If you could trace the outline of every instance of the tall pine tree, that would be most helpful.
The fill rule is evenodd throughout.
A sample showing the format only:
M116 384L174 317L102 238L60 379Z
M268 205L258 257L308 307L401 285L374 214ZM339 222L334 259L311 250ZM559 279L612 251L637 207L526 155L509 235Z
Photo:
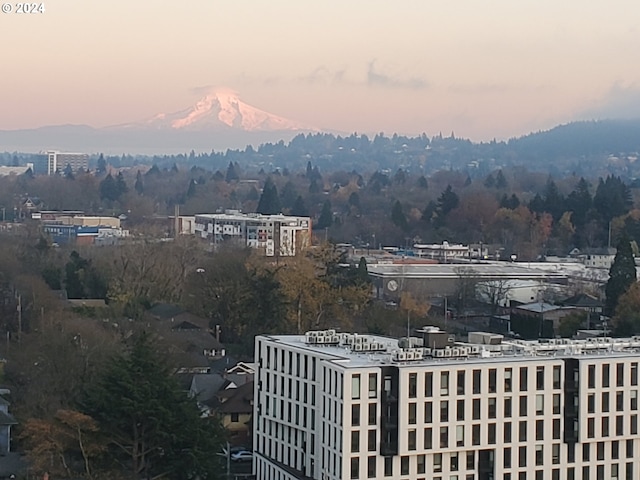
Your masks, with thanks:
M607 315L612 316L618 303L618 299L629 289L629 287L637 281L635 263L629 238L624 234L620 239L617 246L617 252L609 273L609 279L605 287L606 299L606 311Z

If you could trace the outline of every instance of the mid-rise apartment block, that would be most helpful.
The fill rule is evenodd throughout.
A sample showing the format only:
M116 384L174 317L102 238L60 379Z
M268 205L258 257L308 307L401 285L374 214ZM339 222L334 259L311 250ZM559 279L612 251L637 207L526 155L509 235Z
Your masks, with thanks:
M47 160L46 169L47 175L53 175L58 172L62 172L69 166L74 173L80 170L88 170L88 166L89 158L88 154L80 153L66 153L54 151L47 151Z
M311 243L311 219L307 217L299 217L280 215L245 214L237 211L227 211L226 213L208 214L199 214L195 216L195 234L207 240L213 245L229 241L253 248L263 249L266 256L293 256Z
M265 335L256 337L255 356L257 360L254 413L254 472L258 479L289 480L297 479L492 480L628 480L640 478L640 437L638 429L638 367L640 360L640 337L622 339L602 337L579 340L554 339L543 341L509 340L495 334L471 333L467 342L458 342L437 328L427 327L418 331L421 336L398 340L379 336L340 333L330 330L290 336Z

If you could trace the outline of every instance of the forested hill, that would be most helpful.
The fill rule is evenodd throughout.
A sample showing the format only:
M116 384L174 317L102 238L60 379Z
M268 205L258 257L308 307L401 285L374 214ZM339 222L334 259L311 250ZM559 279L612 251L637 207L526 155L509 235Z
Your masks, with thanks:
M610 120L575 122L558 126L550 130L530 134L519 138L513 139L508 142L508 147L513 149L522 158L536 159L549 158L572 158L624 152L628 153L640 151L640 119L635 120Z
M506 141L496 141L475 143L465 139L457 138L454 134L429 136L425 134L413 137L379 134L372 137L356 134L342 136L328 133L300 134L289 142L265 143L257 147L247 146L244 150L211 151L204 153L191 152L182 154L146 156L137 155L105 156L107 163L115 167L145 164L168 168L177 165L195 166L214 171L224 171L230 162L237 164L248 173L262 171L269 173L278 170L300 171L310 162L324 171L356 171L360 173L403 170L428 176L440 170L453 170L465 172L473 178L483 177L499 168L523 166L528 170L546 173L556 176L575 175L596 178L611 174L630 179L640 178L640 162L636 162L640 151L640 120L608 120L571 123ZM35 155L12 153L0 154L0 164L15 165L37 160ZM94 152L90 168L96 168L100 152Z

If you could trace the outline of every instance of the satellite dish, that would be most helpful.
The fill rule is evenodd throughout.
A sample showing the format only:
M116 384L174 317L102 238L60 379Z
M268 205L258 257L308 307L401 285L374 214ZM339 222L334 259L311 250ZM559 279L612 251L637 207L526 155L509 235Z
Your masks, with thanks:
M398 283L394 280L390 280L387 284L387 286L388 290L393 292L397 290L398 286Z

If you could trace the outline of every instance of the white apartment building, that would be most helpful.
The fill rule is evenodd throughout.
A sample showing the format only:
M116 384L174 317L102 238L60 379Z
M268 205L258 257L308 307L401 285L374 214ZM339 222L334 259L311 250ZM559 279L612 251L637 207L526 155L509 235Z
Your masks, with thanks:
M209 240L211 244L217 244L227 241L235 241L244 246L263 249L266 256L294 256L298 250L310 245L311 239L311 219L307 217L299 217L279 215L244 214L237 211L228 211L223 214L199 214L195 216L195 233L200 237Z
M53 175L60 171L64 171L68 164L74 173L81 169L88 170L89 155L81 153L66 153L55 151L47 151L47 175Z
M470 334L469 343L455 343L446 333L430 327L421 330L422 338L396 340L384 337L338 333L330 330L290 336L257 336L255 350L257 362L254 411L254 472L257 479L282 480L304 479L489 480L628 480L640 478L640 437L638 429L638 364L640 360L640 338L536 341L506 340L496 334Z

